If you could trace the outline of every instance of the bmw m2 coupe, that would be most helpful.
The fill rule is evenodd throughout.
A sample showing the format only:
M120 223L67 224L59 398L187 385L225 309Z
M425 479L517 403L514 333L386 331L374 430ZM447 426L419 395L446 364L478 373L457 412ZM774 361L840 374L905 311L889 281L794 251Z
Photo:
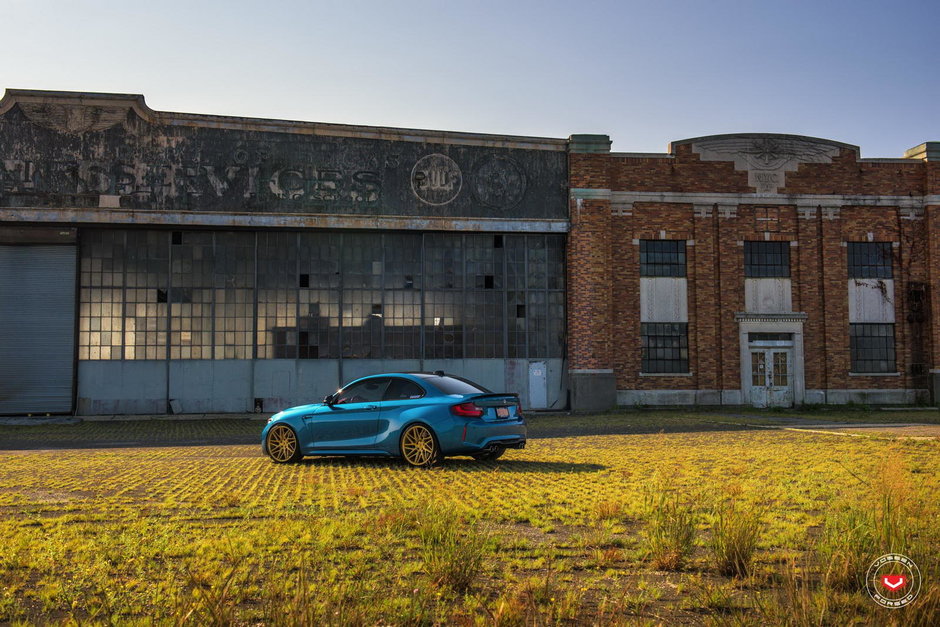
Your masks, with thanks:
M510 393L493 393L470 381L438 371L434 373L397 373L373 375L355 380L317 404L305 405L284 410L271 417L262 433L262 450L277 463L295 462L308 455L351 455L399 457L412 466L431 466L446 456L468 455L480 460L496 460L509 448L521 449L525 447L527 432L518 395Z

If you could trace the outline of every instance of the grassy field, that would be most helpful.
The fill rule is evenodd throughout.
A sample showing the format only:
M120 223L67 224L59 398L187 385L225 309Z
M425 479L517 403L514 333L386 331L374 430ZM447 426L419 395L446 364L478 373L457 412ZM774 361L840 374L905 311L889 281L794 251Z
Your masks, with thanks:
M745 428L751 414L727 417L677 412L634 412L618 415L536 418L528 448L487 464L457 457L432 470L409 469L395 461L319 458L281 467L262 457L256 439L263 423L255 421L153 422L0 427L0 622L223 624L754 624L938 624L940 617L940 443ZM872 559L891 551L912 556L925 576L920 598L907 609L884 611L869 599L860 580ZM891 423L924 419L913 411L909 417L891 413Z

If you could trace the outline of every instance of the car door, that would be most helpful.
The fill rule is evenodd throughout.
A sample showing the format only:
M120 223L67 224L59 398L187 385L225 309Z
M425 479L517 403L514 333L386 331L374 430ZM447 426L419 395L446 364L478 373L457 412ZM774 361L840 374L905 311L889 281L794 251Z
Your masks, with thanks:
M390 377L378 377L358 381L337 392L332 405L326 406L316 413L307 418L307 430L312 449L334 449L338 450L365 449L372 447L375 443L383 396L390 381Z
M426 392L421 385L408 379L395 377L391 379L384 396L378 427L379 439L377 443L381 446L384 436L396 433L402 424L401 413L406 410L413 407L426 396ZM397 439L391 445L393 451L397 451Z

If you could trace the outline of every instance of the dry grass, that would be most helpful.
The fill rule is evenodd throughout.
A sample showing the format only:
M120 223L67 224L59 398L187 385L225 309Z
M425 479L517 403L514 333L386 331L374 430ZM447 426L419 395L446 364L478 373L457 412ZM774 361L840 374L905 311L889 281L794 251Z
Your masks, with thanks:
M837 528L836 514L854 506L877 544L910 553L925 574L939 571L940 446L933 442L903 442L762 430L717 431L708 423L697 429L694 416L636 413L639 434L541 438L493 463L454 458L435 470L413 470L391 460L316 459L281 467L260 456L259 445L194 446L0 451L0 622L102 622L332 624L553 624L573 621L640 624L728 622L763 624L799 600L802 616L880 622L882 615L862 590L825 584L826 569L843 568L843 581L858 567L840 567L837 545L823 551L826 525ZM644 534L654 476L671 476L670 490L701 517L683 572L659 572L649 563ZM713 529L708 513L729 485L737 486L742 506L759 500L766 509L747 578L719 576L707 549ZM916 623L932 619L939 595L935 577L925 579L921 614L907 614ZM212 427L193 425L199 437L188 438L179 423L172 427L179 443L200 439ZM787 570L795 556L810 566L798 577ZM548 435L566 436L562 416ZM83 437L76 425L60 441ZM646 434L658 422L671 432ZM262 425L239 426L238 438Z

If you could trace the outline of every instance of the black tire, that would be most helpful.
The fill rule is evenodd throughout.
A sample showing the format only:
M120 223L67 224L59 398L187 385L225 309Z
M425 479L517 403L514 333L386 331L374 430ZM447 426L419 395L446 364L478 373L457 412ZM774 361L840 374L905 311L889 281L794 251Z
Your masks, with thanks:
M269 456L275 463L291 463L299 461L303 457L296 434L292 428L284 424L276 424L269 431L266 438L266 449Z
M400 454L406 464L416 467L430 467L440 462L442 458L441 450L436 437L432 430L424 424L417 423L408 426L402 434L400 442Z
M478 461L490 461L495 460L501 457L505 453L505 448L500 447L495 449L486 451L472 455L473 458Z

